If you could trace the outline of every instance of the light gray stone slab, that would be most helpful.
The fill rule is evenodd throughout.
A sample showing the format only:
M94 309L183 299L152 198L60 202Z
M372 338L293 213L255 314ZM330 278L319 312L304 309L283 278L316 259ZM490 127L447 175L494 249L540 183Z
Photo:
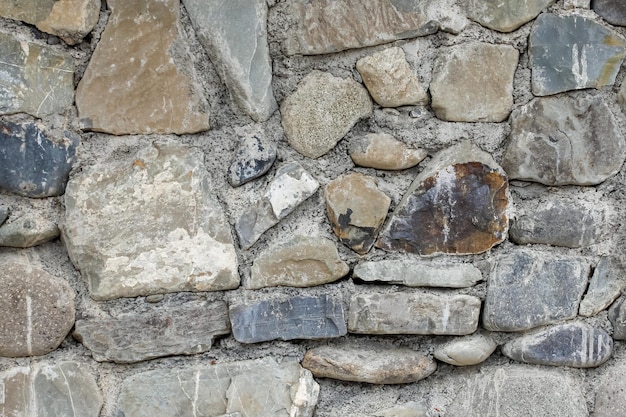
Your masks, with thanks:
M538 16L540 12L556 0L522 0L503 2L496 0L471 0L466 2L466 7L469 18L488 28L503 32L511 32Z
M616 340L626 340L626 296L622 296L610 307L608 317L611 322L613 326L613 338Z
M446 363L458 366L464 366L475 365L484 362L495 350L497 346L496 342L490 337L480 333L476 334L454 339L436 348L434 354L435 358Z
M20 214L12 214L4 224L0 225L0 246L23 248L33 247L50 241L56 239L61 234L55 218L49 212L41 212L32 210L21 211Z
M423 149L417 148L418 149L411 148L391 135L384 133L371 133L353 140L348 151L351 158L356 165L384 170L401 170L410 168L418 164L427 156L427 152Z
M593 417L626 417L626 397L624 393L626 390L626 381L624 377L626 374L626 365L622 360L609 370L601 379L599 383L594 386L596 392Z
M601 258L596 267L592 276L586 293L580 304L579 313L581 316L590 317L595 315L608 307L619 297L622 290L626 288L626 272L620 258L610 256L606 256Z

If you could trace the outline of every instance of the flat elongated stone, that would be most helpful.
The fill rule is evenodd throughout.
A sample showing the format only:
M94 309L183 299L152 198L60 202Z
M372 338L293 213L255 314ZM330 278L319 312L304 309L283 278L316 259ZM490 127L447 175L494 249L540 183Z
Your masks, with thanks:
M490 155L468 142L462 142L436 154L429 163L413 182L403 197L381 234L376 246L386 250L400 250L427 256L440 253L461 254L469 254L485 252L505 239L508 229L508 216L507 211L509 196L507 179L503 171Z
M63 112L71 106L74 99L74 89L73 80L74 74L73 59L70 54L54 51L46 47L24 41L19 41L9 34L0 33L0 54L3 58L0 64L0 114L10 114L24 112L37 117Z
M303 155L312 158L317 158L329 152L350 130L359 119L369 116L373 110L372 102L366 89L354 80L336 77L328 73L315 70L306 76L298 85L297 90L287 97L281 105L282 124L289 143L294 149Z
M276 146L259 134L247 136L243 139L236 150L234 160L227 170L227 178L230 184L234 187L240 186L248 182L265 174L271 167L276 159L277 153Z
M219 0L182 0L188 13L197 35L238 106L255 121L260 122L266 121L278 107L271 87L272 71L267 36L267 4L265 0L233 0L226 2Z
M626 272L622 263L619 258L606 256L601 258L595 269L591 279L586 293L580 304L579 313L582 316L589 317L597 314L611 305L619 296L621 292L626 286Z
M593 185L601 182L618 172L622 165L626 156L626 143L615 119L607 105L600 97L584 96L576 98L568 96L550 98L539 98L514 111L511 117L512 125L510 141L503 158L502 165L510 179L530 180L548 185Z
M624 417L626 414L626 398L623 394L626 390L626 382L624 378L626 374L626 366L622 361L602 377L599 384L594 384L596 391L593 417Z
M357 278L367 282L383 282L391 284L398 284L413 287L434 287L461 288L473 286L483 279L479 269L470 264L434 263L408 259L406 260L387 260L364 262L355 266L353 272L353 278Z
M577 322L573 323L560 324L522 336L507 343L502 348L502 353L509 358L526 363L542 365L565 366L580 368L596 367L607 361L611 356L613 348L613 340L604 330L582 323Z
M493 331L521 331L575 317L578 311L578 306L587 284L589 266L576 258L534 252L530 250L516 250L498 257L489 278L483 314L483 328Z
M610 307L608 317L611 322L613 326L613 338L616 340L626 340L626 297L622 296Z
M238 287L239 281L237 257L229 227L222 210L213 193L201 150L171 142L156 142L139 151L134 161L111 165L96 165L85 169L69 181L65 194L66 214L63 236L70 257L87 281L92 298L100 300L182 291L219 291Z
M445 296L427 293L407 292L388 294L364 294L354 295L351 300L349 310L348 328L351 333L372 334L409 334L432 335L460 335L471 334L477 329L481 303L478 298L466 295L455 295Z
M594 21L579 15L562 16L546 13L537 18L530 34L528 47L532 74L532 92L537 96L544 96L566 91L613 85L623 59L626 54L626 42L616 33Z
M414 149L410 148L400 141L388 134L382 133L372 133L356 139L352 142L349 150L349 154L355 164L360 166L386 170L401 170L413 167L423 160L427 156L427 152L422 149Z
M280 364L272 356L261 359L227 363L219 363L215 365L153 370L132 375L123 382L118 404L118 415L130 417L213 416L238 416L273 417L278 416L301 417L311 417L319 395L319 386L313 379L310 372L302 368L296 360L291 358L283 358Z
M76 321L73 336L90 350L97 361L113 361L119 363L131 363L164 356L201 353L209 350L216 336L230 334L230 325L227 306L224 302L218 301L210 304L202 303L189 304L178 307L157 309L147 313L126 314L116 318L106 319L101 318Z
M496 342L489 337L482 334L477 334L455 339L436 348L434 355L435 358L444 362L457 366L464 366L475 365L484 362L495 350L497 346Z
M76 103L81 121L84 129L116 134L174 134L194 133L209 129L209 106L203 92L201 82L193 67L190 52L183 36L184 32L179 21L179 0L167 0L151 3L138 0L110 0L106 2L111 11L111 16L76 91Z
M613 25L626 26L626 4L619 0L592 0L592 9L600 16Z
M257 289L266 287L277 286L308 287L333 282L349 273L349 266L340 259L336 246L331 240L321 237L296 236L285 243L269 249L255 259L251 272L251 276L246 287L252 289Z
M511 32L538 16L540 12L556 0L521 0L510 2L501 2L497 0L469 0L467 4L468 17L473 20L488 28L503 32Z
M347 332L342 304L337 300L327 296L317 297L293 297L286 299L265 300L254 304L247 304L231 305L229 311L233 335L238 342L245 343L253 343L272 340L312 339L333 338L343 336Z
M12 215L4 224L0 225L0 246L23 248L34 247L53 240L60 236L60 231L55 219L50 216L46 213L40 213L34 210L29 210L18 215Z
M347 381L365 382L375 384L399 384L415 382L425 378L434 372L437 366L435 361L422 353L406 348L387 348L375 345L369 346L362 346L339 345L335 346L319 346L307 351L302 362L303 367L310 370L315 377L321 377L337 379Z

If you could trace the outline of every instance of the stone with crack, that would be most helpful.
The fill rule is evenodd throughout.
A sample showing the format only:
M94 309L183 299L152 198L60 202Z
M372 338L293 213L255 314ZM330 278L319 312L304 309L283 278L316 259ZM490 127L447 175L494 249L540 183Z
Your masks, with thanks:
M611 305L620 295L622 290L626 289L626 272L623 264L619 257L611 256L605 256L600 259L597 265L592 276L586 293L580 304L579 311L579 315L587 317L594 316Z

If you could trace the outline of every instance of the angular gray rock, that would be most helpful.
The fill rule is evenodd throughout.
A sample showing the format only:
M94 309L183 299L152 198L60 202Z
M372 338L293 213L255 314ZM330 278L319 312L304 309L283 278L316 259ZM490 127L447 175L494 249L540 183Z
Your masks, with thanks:
M511 113L512 127L510 139L501 164L511 179L518 179L538 182L548 185L595 185L607 179L619 171L626 156L626 143L615 118L607 105L600 97L587 95L577 97L565 96L536 99Z
M9 215L9 207L5 206L0 206L0 226L5 222Z
M389 334L449 335L464 335L473 333L477 329L481 303L477 297L465 295L441 295L418 292L399 292L386 294L382 293L356 294L351 298L349 310L348 329L351 333L384 335Z
M611 305L620 295L621 291L626 288L626 272L620 259L612 256L606 256L601 258L593 273L586 293L580 304L579 315L587 317L594 316Z
M488 28L503 32L511 32L538 16L540 12L556 0L520 0L508 2L503 2L496 0L471 0L466 2L466 7L469 18Z
M626 364L622 361L616 366L609 370L602 378L599 384L595 385L596 392L593 417L626 417L626 396L623 395L626 390L626 381L623 376L626 375Z
M381 133L372 133L353 140L348 151L351 158L356 165L384 170L401 170L410 168L418 164L427 156L427 152L423 149L413 149L409 147L389 134Z
M613 303L609 310L608 317L611 322L613 326L613 338L616 340L626 340L626 296L621 296L617 301Z
M169 308L165 306L145 313L128 313L115 318L96 318L76 321L73 336L89 349L96 361L113 361L119 363L132 363L164 356L202 353L209 350L217 336L230 334L230 323L228 317L228 308L224 302L218 301L211 303L189 303L181 306Z
M497 346L496 342L492 338L480 333L455 339L435 348L434 357L439 360L457 366L466 366L475 365L484 362L495 350Z
M626 42L615 32L588 18L578 15L561 16L545 13L536 18L529 39L529 62L532 72L532 93L537 96L544 96L566 91L613 85L623 59L626 54Z
M127 378L123 383L118 402L118 415L128 417L216 416L244 416L267 417L283 416L296 417L312 417L319 394L319 387L308 370L303 369L295 359L285 357L279 364L274 357L267 357L262 359L182 368L162 369L138 373Z
M525 249L517 249L514 251L497 257L489 278L482 320L483 328L493 331L520 331L573 318L577 315L579 303L587 284L589 266L578 258L537 252Z
M46 243L55 239L61 234L55 218L50 213L37 211L32 209L23 211L19 214L13 213L4 224L0 224L0 246L23 248L34 247Z
M233 0L226 2L219 0L182 0L198 37L238 106L256 122L265 122L278 107L272 91L272 70L267 37L267 4L265 0Z
M521 336L506 343L502 348L502 353L512 359L531 364L559 366L567 366L579 368L587 368L599 366L608 360L612 354L613 348L613 340L610 335L603 330L584 323L576 322L572 323L559 324Z
M87 281L92 299L101 300L182 291L217 291L237 288L239 284L238 262L230 230L222 210L213 193L201 150L172 142L155 142L139 151L134 161L124 161L110 165L97 164L82 171L69 181L65 196L66 213L63 236L70 257Z
M594 11L608 22L614 25L622 26L626 26L626 3L619 0L592 0L591 6Z
M230 305L229 312L233 335L236 340L242 343L253 343L273 340L320 339L340 337L347 334L343 308L340 301L329 296L325 295L315 297L299 296L286 299L271 299L249 304Z
M235 152L234 160L229 167L227 173L227 180L233 187L237 187L263 175L271 168L276 158L277 153L276 146L260 134L245 136Z

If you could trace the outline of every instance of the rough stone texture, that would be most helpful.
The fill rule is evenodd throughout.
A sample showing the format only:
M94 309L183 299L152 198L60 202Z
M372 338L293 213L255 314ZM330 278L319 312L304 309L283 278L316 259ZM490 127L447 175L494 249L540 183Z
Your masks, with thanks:
M288 417L311 417L319 395L319 386L313 379L310 372L300 367L297 360L286 358L279 364L275 358L267 357L262 359L227 363L220 363L216 365L154 370L135 374L124 381L118 403L118 414L127 417L215 416L244 416L267 417L283 416Z
M626 272L622 263L617 257L607 256L601 258L595 269L586 293L580 304L579 315L589 317L597 314L611 305L619 296L621 292L626 286Z
M234 188L242 185L265 174L271 167L276 159L277 153L276 146L260 134L245 136L235 152L234 160L228 169L227 174L228 181Z
M341 242L359 254L366 254L373 245L387 215L391 200L388 196L378 189L375 179L359 173L351 173L331 181L326 187L325 192L327 214L335 234Z
M72 328L75 320L74 291L67 282L50 274L36 266L24 263L22 257L4 257L0 274L0 316L4 318L0 323L0 356L7 357L16 357L45 355L58 347Z
M43 124L33 123L18 124L7 121L0 121L0 188L23 196L36 198L54 196L63 194L69 173L76 159L76 149L79 144L79 136L66 131L60 138L47 132Z
M360 74L367 89L374 100L382 107L397 107L407 105L427 105L429 100L428 96L409 66L403 50L398 47L392 47L360 59L356 62L356 67Z
M285 99L281 106L282 124L289 143L296 150L303 155L312 158L317 158L329 152L350 130L359 119L367 117L373 112L373 106L367 90L354 80L335 77L329 73L316 70L307 75L298 85L297 89Z
M96 361L113 361L119 363L132 363L164 356L201 353L210 349L216 336L230 334L230 323L228 317L228 308L224 302L219 301L211 303L189 303L182 306L169 308L164 307L145 313L128 313L115 318L106 319L100 318L77 320L73 336L87 347Z
M469 254L480 253L488 250L505 239L508 229L508 182L503 170L496 163L491 156L470 143L466 141L439 152L419 174L405 194L381 234L376 246L386 250L397 250L424 255L432 255L440 253L461 254Z
M545 329L530 333L510 341L502 347L502 353L509 358L526 363L542 365L565 366L580 368L598 367L610 358L613 348L613 339L603 330L584 323L574 322L575 323L560 324Z
M67 416L98 417L103 403L103 399L93 376L84 369L84 363L66 361L57 364L36 362L29 366L11 368L0 374L0 384L3 388L3 393L0 397L0 415L10 417L26 416L49 417Z
M519 366L499 368L494 371L489 370L469 378L464 389L458 393L457 397L447 410L446 417L519 417L536 416L555 417L559 416L578 417L588 417L586 401L579 382L567 374L560 371L545 370Z
M409 334L432 335L464 335L473 333L477 329L481 303L479 299L473 296L463 295L441 295L418 292L400 292L389 294L357 294L351 297L349 311L348 328L351 333L372 334Z
M446 363L458 366L464 366L475 365L484 362L495 350L497 346L496 342L488 336L479 333L474 335L455 339L436 348L434 354L435 358Z
M219 0L183 0L183 4L188 12L197 35L238 106L256 122L265 122L278 107L272 91L272 70L267 39L267 4L265 0L233 0L226 2Z
M377 411L373 415L377 417L427 417L428 408L422 403L411 401L410 402L385 409Z
M546 13L537 18L530 34L528 50L532 72L532 91L534 95L544 96L566 91L589 88L598 88L608 85L613 85L623 59L626 54L626 42L616 33L594 21L579 15L562 16Z
M626 366L623 362L610 370L601 380L597 387L595 400L594 417L622 417L626 416L626 397L624 394L626 391L626 381L623 376L626 375Z
M346 344L333 346L319 346L307 351L302 362L303 367L310 370L315 377L322 377L350 381L363 382L375 384L399 384L416 382L425 378L434 372L437 366L435 361L422 353L406 348L387 348L383 346L372 345L364 346L351 346Z
M567 9L589 9L590 7L590 0L564 0L564 8Z
M92 298L99 300L181 291L213 291L237 288L239 284L238 262L229 227L221 208L212 191L201 150L171 142L154 142L151 146L141 149L133 162L126 162L111 166L96 165L85 169L69 181L65 194L66 214L63 236L70 257L88 283Z
M296 236L284 243L268 250L256 258L252 267L250 280L246 284L246 288L253 289L276 286L307 287L333 282L349 273L350 267L340 259L336 246L331 240L321 237Z
M512 125L510 140L501 164L511 179L529 180L549 185L592 185L600 183L618 172L626 156L626 143L615 119L606 103L599 96L586 96L577 97L565 96L535 99L528 104L514 111L511 117Z
M314 194L319 187L318 181L313 177L297 162L292 162L282 166L278 169L274 178L269 184L262 197L244 211L236 223L236 230L240 245L245 249L249 248L260 238L262 234L288 215L299 205Z
M9 208L5 206L0 206L0 226L5 222L9 215Z
M371 133L352 141L349 150L349 154L352 160L356 165L384 170L401 170L413 167L419 163L427 156L427 152L422 149L414 149L410 148L400 141L396 139L391 135L384 133Z
M608 317L611 322L613 326L613 338L616 340L626 340L626 297L622 296L611 306L609 310Z
M126 134L172 133L179 134L200 132L209 128L208 104L193 66L191 56L182 34L184 33L179 21L179 0L168 0L147 3L139 0L108 0L107 4L111 11L109 19L76 92L76 103L83 128L117 135Z
M60 236L60 230L54 219L50 217L47 213L40 213L34 210L30 210L18 215L11 215L7 221L0 226L0 246L20 248L25 248L37 246L55 239Z
M383 282L391 284L398 284L413 287L432 287L461 288L473 286L483 279L480 270L471 264L431 262L410 259L402 260L387 260L363 262L355 266L353 272L353 277L368 282Z
M611 24L621 26L626 26L626 4L619 0L592 0L591 5L592 9L599 15Z
M497 257L489 278L483 314L483 328L493 331L521 331L575 317L578 311L578 306L587 284L589 266L577 258L536 252L524 249L520 249Z
M72 104L74 97L74 90L73 81L74 73L73 58L67 53L63 53L26 41L20 41L8 34L0 33L0 54L3 58L0 64L0 114L10 114L24 112L38 117L66 111Z
M488 28L503 32L511 32L538 16L540 12L556 0L522 0L506 2L502 2L497 0L469 0L467 4L468 17L473 20Z
M438 118L449 121L468 122L501 122L509 116L513 103L513 80L519 57L519 52L511 46L505 45L496 45L479 42L467 42L443 50L434 63L433 76L430 86L433 110Z
M245 343L253 343L272 340L317 339L340 337L347 334L343 308L341 302L328 295L315 297L298 296L285 299L268 299L252 304L231 305L229 311L233 335L238 342Z

